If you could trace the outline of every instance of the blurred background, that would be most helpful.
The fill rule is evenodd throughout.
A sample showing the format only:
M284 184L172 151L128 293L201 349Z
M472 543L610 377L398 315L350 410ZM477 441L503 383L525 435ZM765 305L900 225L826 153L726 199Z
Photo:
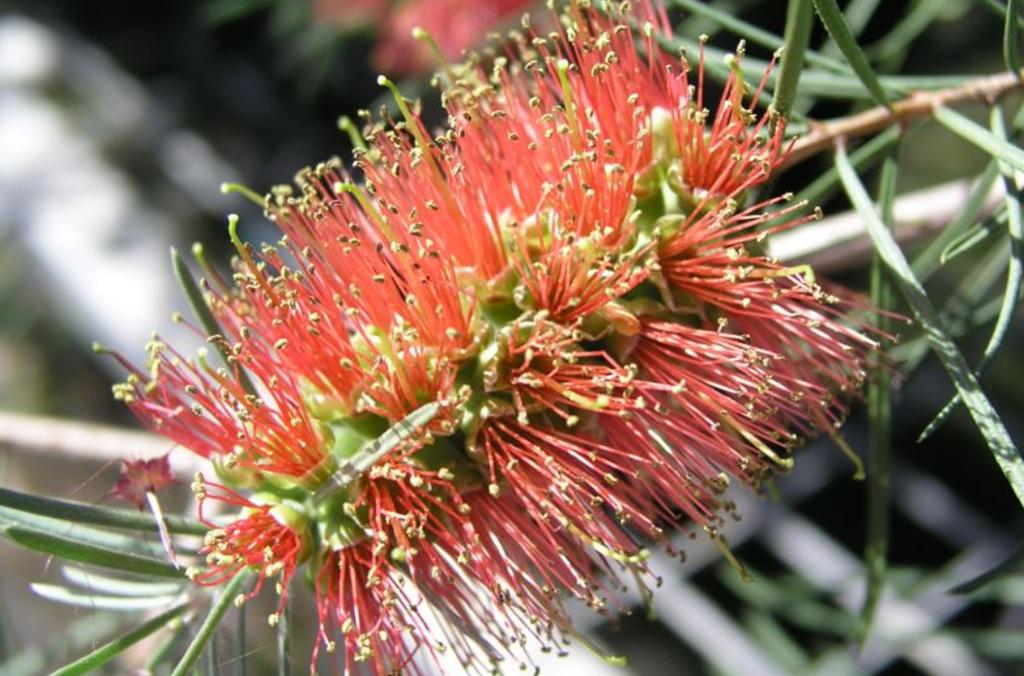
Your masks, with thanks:
M490 30L514 25L527 2L436 3L434 15L415 14L409 3L286 0L182 0L166 3L19 0L4 2L0 22L0 485L89 502L103 502L117 477L117 457L148 457L171 448L146 436L93 443L101 428L41 425L36 416L136 430L135 422L108 394L121 374L113 361L92 354L95 340L138 360L152 330L185 348L196 343L169 321L173 310L186 310L169 265L168 247L186 250L198 239L220 265L228 259L225 213L240 212L244 234L253 241L277 239L255 207L218 189L222 181L238 181L261 192L306 166L351 149L336 120L384 102L375 80L382 69L402 82L403 91L430 99L430 55L407 36L412 26L439 20L449 58ZM568 658L550 659L551 673L628 674L1024 674L1024 575L1019 567L968 594L950 590L1012 555L1024 532L1020 508L972 423L962 409L924 443L915 443L921 430L953 392L946 375L911 328L900 328L895 395L891 564L875 630L862 652L852 640L864 589L865 488L832 442L816 442L800 453L796 467L765 498L735 494L743 519L727 532L734 551L755 579L746 583L706 540L687 543L684 564L655 556L651 567L664 578L652 619L641 608L613 623L580 613L580 624L605 650L628 657L628 668L612 667L577 645ZM847 9L879 71L901 74L988 73L1002 71L1002 19L982 0L851 1ZM0 539L0 674L42 673L138 621L138 616L61 606L32 594L28 583L60 580L57 567ZM1005 277L1007 239L980 232L977 244L941 267L927 284L933 300L959 329L963 351L974 364L985 343ZM900 150L900 194L980 175L989 158L932 122L909 128ZM1024 439L1024 342L1019 318L983 383L1016 440ZM719 0L702 4L781 36L785 4L766 0ZM712 45L731 51L739 38L711 14L685 10L678 12L679 35L710 34ZM270 672L276 658L271 635L255 629L247 644L247 674ZM830 167L831 157L820 157L787 172L771 190L800 190ZM867 264L861 255L830 263L835 278L858 290L866 290ZM807 99L797 106L814 118L834 117L865 106L861 102ZM301 598L293 613L295 654L308 655L313 615ZM860 405L843 431L853 449L866 453L868 428ZM212 673L241 673L227 630ZM147 643L107 669L125 674L146 664ZM166 495L165 511L190 506L186 481ZM827 215L850 209L834 188L822 195ZM837 55L819 26L811 44ZM250 627L262 627L265 612L253 607ZM985 121L984 108L967 106L964 113ZM751 44L749 54L762 59L770 53ZM1015 112L1020 98L1009 97L1007 111Z

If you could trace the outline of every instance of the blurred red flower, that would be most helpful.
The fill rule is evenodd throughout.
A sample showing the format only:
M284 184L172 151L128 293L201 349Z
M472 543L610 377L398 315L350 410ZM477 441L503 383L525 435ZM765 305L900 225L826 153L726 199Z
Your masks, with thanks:
M373 66L387 73L402 74L419 72L437 65L425 44L412 36L415 29L423 30L435 41L445 59L454 60L460 59L465 51L483 43L488 33L516 21L523 12L537 3L532 0L318 0L314 5L314 13L322 21L332 22L350 28L368 25L377 27L377 43L372 56Z

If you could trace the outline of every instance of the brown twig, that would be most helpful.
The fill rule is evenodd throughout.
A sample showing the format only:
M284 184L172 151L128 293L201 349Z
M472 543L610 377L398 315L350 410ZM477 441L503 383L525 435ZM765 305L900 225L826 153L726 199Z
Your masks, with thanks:
M1024 79L1014 72L1005 72L972 80L960 86L934 91L913 93L907 98L892 104L891 108L880 106L849 116L825 122L811 121L811 132L797 140L779 170L783 170L801 162L819 153L833 148L838 141L852 139L878 133L895 124L905 124L931 115L934 110L941 107L974 101L984 101L991 104L1009 92L1024 88Z
M6 412L0 412L0 449L103 462L149 458L164 454L175 446L173 442L153 434L90 423ZM173 473L179 477L190 478L201 465L196 458L187 452L171 453L170 459Z

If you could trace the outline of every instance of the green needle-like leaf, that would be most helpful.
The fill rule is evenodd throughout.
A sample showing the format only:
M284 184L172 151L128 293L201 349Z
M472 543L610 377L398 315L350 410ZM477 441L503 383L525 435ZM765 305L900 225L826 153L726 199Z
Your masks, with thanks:
M853 35L859 37L867 26L882 0L850 0L844 6L844 15ZM830 57L838 56L841 52L834 42L829 41L820 49L823 54Z
M980 2L992 11L997 15L1005 20L1008 14L1008 6L997 0L975 0L976 2ZM1024 28L1024 16L1018 15L1016 19L1019 27Z
M987 251L962 274L953 292L945 301L939 313L948 335L953 338L962 337L970 331L994 320L998 313L999 298L987 303L983 301L1000 277L1004 276L1009 252L994 248ZM920 364L928 352L930 344L925 334L897 345L893 350L893 355L900 363L901 369L906 373L912 373Z
M852 165L859 171L863 172L873 167L885 156L891 145L899 139L900 131L898 127L890 127L874 137L849 154L849 158ZM808 209L821 204L831 197L839 185L838 171L832 166L797 194L795 202L806 202ZM767 229L776 225L781 221L771 220L759 227Z
M172 596L183 592L190 583L186 580L178 581L141 581L125 579L123 577L104 575L76 566L66 565L62 567L62 576L71 583L90 592L127 597Z
M183 572L168 562L158 559L99 546L74 538L56 535L29 527L17 525L0 526L0 534L27 548L63 559L145 575L164 577L183 577Z
M671 4L684 8L696 15L703 16L751 43L773 51L784 46L789 50L789 42L780 36L739 18L734 14L718 9L699 0L671 0ZM851 72L847 65L835 59L807 50L805 55L808 62L825 69L840 72ZM813 11L809 0L801 0L801 4L805 4L809 12ZM814 18L811 12L808 17Z
M204 330L211 336L223 336L224 332L212 312L201 290L184 261L172 246L170 253L175 275L194 313ZM223 341L219 340L213 343L227 366L231 367L232 362ZM245 371L239 368L239 381L247 392L254 394L255 390Z
M67 605L96 609L103 609L127 612L132 612L154 608L165 607L179 598L180 594L168 595L156 595L140 597L132 597L86 593L57 585L38 583L33 583L29 586L37 595L51 601Z
M876 63L897 61L902 62L903 55L909 50L916 39L933 24L937 15L948 8L948 0L921 0L913 4L905 16L877 43L866 48L866 52L870 54Z
M165 554L160 546L142 539L63 520L51 518L28 512L22 512L0 505L0 526L21 526L60 537L69 537L84 543L121 552L137 554L159 558Z
M110 642L103 645L82 658L55 671L51 676L73 676L86 673L101 666L122 653L131 646L159 630L169 622L183 613L188 607L188 603L181 603L144 623L135 629Z
M999 159L1018 171L1024 171L1024 151L997 136L987 129L959 113L945 107L938 107L933 114L933 118L958 135L980 148L993 157Z
M993 159L977 179L962 210L923 251L914 260L911 267L916 277L924 282L939 268L945 253L957 238L976 221L995 182L999 176L998 162Z
M220 595L212 605L208 614L204 620L197 633L173 671L171 676L186 676L194 666L206 646L216 631L224 615L235 599L244 581L248 576L244 571L234 577L223 589Z
M180 618L173 621L169 626L170 631L164 639L160 642L149 656L144 667L149 673L166 673L167 669L159 668L166 664L169 664L177 648L188 636L188 624Z
M1020 544L1016 550L1005 559L993 567L978 575L952 588L949 593L958 594L966 594L977 590L992 581L1018 568L1024 561L1024 544Z
M138 529L156 532L158 528L156 520L151 513L112 508L28 494L0 487L0 505L24 512L80 523L85 523L119 529ZM165 515L165 521L169 530L174 533L200 535L206 534L208 528L196 520L181 516Z
M882 222L856 172L850 163L845 150L841 146L836 153L836 166L845 189L854 207L863 219L877 252L891 271L897 284L927 336L933 350L945 368L1019 501L1024 505L1024 463L1005 426L980 386L968 364L949 334L920 283L914 276L902 252L891 234Z
M750 609L744 612L745 628L751 637L765 650L789 673L802 673L806 671L810 661L806 652L783 625L772 614L760 610Z
M987 220L977 223L954 239L942 252L939 259L940 265L945 265L955 258L967 252L988 239L995 229L994 224Z
M885 106L889 106L889 98L882 84L856 39L840 9L836 0L813 0L813 4L826 29L876 102Z
M858 641L862 648L869 635L877 606L884 586L887 566L891 486L890 466L892 437L891 386L889 369L879 353L873 357L867 395L870 430L867 519L865 558L867 577L865 600L862 607L858 629ZM891 320L884 314L893 307L893 293L888 273L880 256L876 253L872 262L870 287L873 306L878 310L872 321L883 334L891 332ZM897 163L891 154L883 163L879 196L879 208L883 224L891 231L894 224L893 207L896 189Z
M1004 28L1003 48L1004 60L1008 69L1019 75L1022 70L1019 42L1019 27L1017 21L1020 17L1021 5L1021 0L1008 0Z
M873 98L871 93L857 76L806 69L800 74L800 94L814 97L845 100L861 100ZM953 74L940 76L929 75L887 76L880 79L885 88L895 93L908 95L916 91L928 91L961 86L977 78L976 75ZM705 45L705 73L710 80L724 82L732 72L725 59L730 53ZM666 50L673 51L684 49L691 54L699 51L701 45L697 41L682 37L668 38L656 32L655 39ZM754 73L764 72L768 67L768 62L748 57L743 60L744 71ZM774 70L767 81L770 87L777 87L778 75Z
M1022 224L1022 210L1019 193L1012 168L1000 162L1005 192L1005 199L1007 211L1007 223L1010 252L1007 274L1007 280L997 320L976 371L979 376L983 374L999 351L1008 334L1015 311L1019 303L1024 275L1024 262L1022 262L1022 239L1024 235ZM952 398L928 425L920 435L919 442L924 440L940 427L956 408L961 400L959 394ZM1005 125L999 108L992 108L992 128L997 137L1003 140L1007 139Z
M813 25L813 12L810 0L789 0L784 38L784 49L782 57L780 72L775 90L773 104L775 108L783 118L788 118L794 102Z

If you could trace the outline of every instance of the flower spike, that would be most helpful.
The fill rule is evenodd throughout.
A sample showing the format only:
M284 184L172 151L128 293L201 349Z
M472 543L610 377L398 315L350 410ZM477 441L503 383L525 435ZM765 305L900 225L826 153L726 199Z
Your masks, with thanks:
M433 135L390 80L379 81L394 93L401 118L347 130L357 147L351 171L335 159L299 172L295 186L275 186L260 204L284 236L277 245L244 243L232 217L228 231L238 253L231 279L193 285L192 294L208 309L223 367L183 356L154 338L145 369L132 367L114 393L147 425L215 464L219 483L197 482L201 516L211 528L193 577L199 584L218 585L248 568L258 572L254 595L272 579L280 590L305 565L316 597L319 630L310 669L329 656L352 674L485 672L504 660L529 668L531 652L579 640L564 602L570 596L602 614L619 609L623 580L633 580L650 596L649 546L670 544L671 533L708 534L727 558L725 487L734 481L755 488L775 471L789 471L803 438L834 433L864 381L866 357L878 343L844 317L856 299L803 269L786 267L762 254L765 236L817 217L784 196L754 202L751 189L764 184L785 155L783 121L757 108L768 74L748 93L739 49L718 105L705 101L703 52L696 66L657 49L669 23L663 8L648 1L602 13L583 2L571 3L545 33L524 26L501 55L452 67L442 96L449 124ZM205 517L211 499L234 513L227 522Z

